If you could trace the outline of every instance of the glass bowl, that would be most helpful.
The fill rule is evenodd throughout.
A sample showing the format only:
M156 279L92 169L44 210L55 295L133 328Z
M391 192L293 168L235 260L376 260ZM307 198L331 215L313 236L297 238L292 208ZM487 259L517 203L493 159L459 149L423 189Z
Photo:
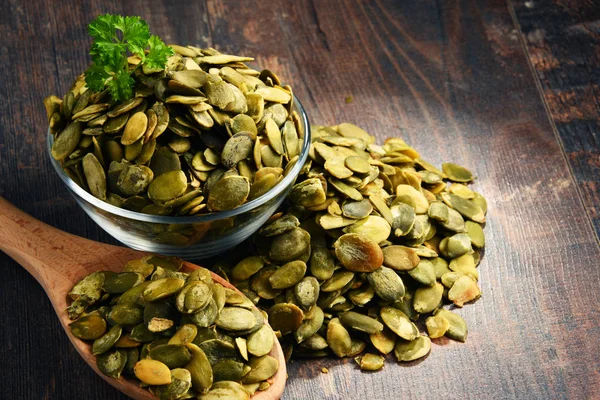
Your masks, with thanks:
M303 134L303 145L297 162L283 179L267 193L232 210L211 213L195 216L156 216L123 209L109 204L95 197L81 187L66 174L59 161L55 160L50 153L54 138L48 131L47 138L48 153L53 167L81 208L104 230L116 239L127 246L137 250L176 256L190 260L198 260L216 255L231 249L246 239L261 227L277 209L290 191L307 159L311 140L309 123L304 108L294 95L294 109L300 117L301 131L299 135Z

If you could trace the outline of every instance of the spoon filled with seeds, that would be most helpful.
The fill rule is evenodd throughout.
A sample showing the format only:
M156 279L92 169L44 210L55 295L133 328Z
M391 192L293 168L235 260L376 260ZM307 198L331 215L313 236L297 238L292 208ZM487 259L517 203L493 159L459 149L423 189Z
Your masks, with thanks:
M278 399L282 394L286 378L285 360L279 343L264 314L244 295L229 283L210 271L178 259L150 255L131 249L99 243L66 233L44 224L19 210L0 197L0 249L10 256L35 277L45 290L71 342L86 362L109 383L133 399L237 399Z

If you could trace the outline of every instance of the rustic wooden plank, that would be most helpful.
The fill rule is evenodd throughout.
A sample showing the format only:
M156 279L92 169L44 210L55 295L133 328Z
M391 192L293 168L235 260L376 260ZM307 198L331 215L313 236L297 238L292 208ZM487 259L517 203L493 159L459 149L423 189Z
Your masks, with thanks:
M573 2L544 0L540 1L529 1L519 0L512 3L527 47L530 60L537 73L541 84L546 102L559 134L580 192L584 200L587 212L595 228L596 234L600 234L600 118L600 1Z
M239 2L234 0L204 2L130 1L109 4L8 1L0 22L3 40L1 76L19 78L0 80L4 111L0 115L0 194L34 216L67 231L98 240L112 241L76 207L47 162L43 140L45 120L41 100L46 94L65 92L74 76L86 67L85 25L99 12L139 14L148 20L154 32L172 42L212 45L227 51L258 55L256 64L274 70L291 85L307 109L313 123L325 124L346 121L357 123L381 139L400 134L433 163L454 160L473 169L479 178L475 186L490 202L487 228L488 246L481 267L483 299L458 311L471 327L466 345L438 339L428 359L404 366L390 359L381 373L361 373L352 360L304 360L291 362L285 399L436 398L593 398L600 389L598 332L600 304L597 294L599 248L561 149L555 138L507 5L500 0L403 2L390 0L358 1ZM37 283L5 255L0 256L5 277L0 282L0 310L5 322L0 333L0 369L5 372L1 390L18 398L53 398L120 399L125 398L96 377L71 348ZM329 375L319 372L323 366L329 367ZM353 102L344 101L351 94Z

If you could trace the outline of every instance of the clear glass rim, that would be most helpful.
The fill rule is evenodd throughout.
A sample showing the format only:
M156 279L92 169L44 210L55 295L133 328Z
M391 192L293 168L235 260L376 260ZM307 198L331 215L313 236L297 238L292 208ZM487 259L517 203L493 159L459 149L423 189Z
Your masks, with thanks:
M51 154L53 139L49 129L47 133L47 144L48 156L55 170L61 179L73 193L94 206L111 214L138 221L166 224L190 224L208 222L234 217L252 210L268 202L283 192L298 176L308 157L311 138L309 122L304 108L294 94L294 107L298 109L301 121L304 129L303 144L298 160L287 175L274 187L266 193L259 197L231 210L186 217L180 216L158 216L136 212L114 206L95 197L81 187L67 175L59 161L55 160Z

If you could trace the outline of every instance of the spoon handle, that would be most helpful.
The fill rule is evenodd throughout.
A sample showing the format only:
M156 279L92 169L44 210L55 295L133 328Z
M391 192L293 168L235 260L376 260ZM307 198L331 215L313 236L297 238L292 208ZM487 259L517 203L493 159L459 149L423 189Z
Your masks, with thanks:
M137 252L133 250L92 241L67 233L52 227L34 218L17 208L0 196L0 249L10 256L31 274L41 285L52 300L59 300L54 298L55 293L65 294L72 286L76 282L85 275L99 269L104 265L134 258Z

